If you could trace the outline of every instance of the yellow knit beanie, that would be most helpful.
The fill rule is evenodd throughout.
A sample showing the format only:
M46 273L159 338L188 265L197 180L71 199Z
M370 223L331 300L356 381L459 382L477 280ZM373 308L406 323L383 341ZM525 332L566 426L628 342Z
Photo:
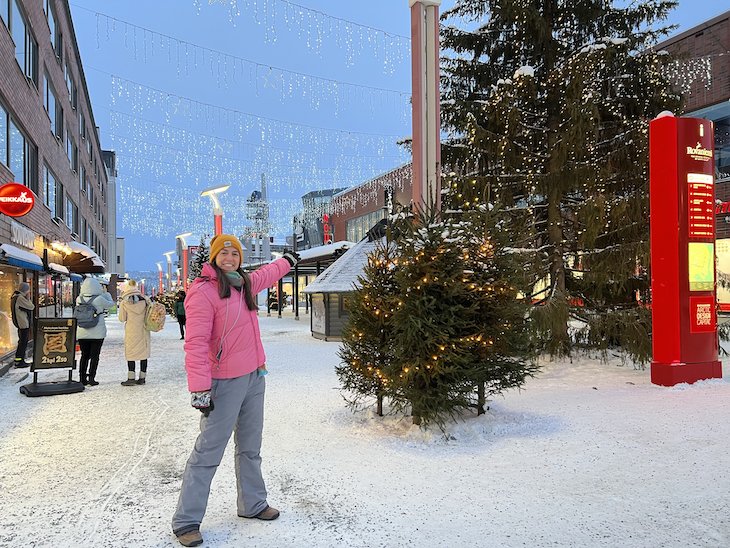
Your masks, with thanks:
M243 253L241 243L236 236L225 234L221 234L213 237L210 244L210 263L215 263L215 258L224 247L233 247L238 251L242 261L243 259Z

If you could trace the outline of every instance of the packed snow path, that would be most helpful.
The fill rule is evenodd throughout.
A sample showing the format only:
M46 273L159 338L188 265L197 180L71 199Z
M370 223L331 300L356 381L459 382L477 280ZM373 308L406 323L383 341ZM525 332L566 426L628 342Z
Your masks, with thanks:
M436 432L421 432L405 417L376 418L370 412L354 415L345 408L334 372L339 344L312 339L308 319L267 317L260 318L269 367L263 457L270 503L281 510L281 518L273 523L237 518L233 458L230 445L213 484L208 512L201 529L207 546L306 547L541 547L545 546L610 547L730 547L730 383L725 379L667 388L650 385L649 372L586 360L575 363L546 363L543 372L521 391L512 391L493 402L487 415L451 426L449 441ZM197 432L199 413L190 407L177 324L169 319L164 331L154 334L146 386L121 387L126 376L121 326L112 315L97 378L102 383L79 394L30 399L17 392L24 372L12 370L0 380L0 546L96 547L177 547L169 526L183 469ZM39 380L56 380L64 374L46 373Z

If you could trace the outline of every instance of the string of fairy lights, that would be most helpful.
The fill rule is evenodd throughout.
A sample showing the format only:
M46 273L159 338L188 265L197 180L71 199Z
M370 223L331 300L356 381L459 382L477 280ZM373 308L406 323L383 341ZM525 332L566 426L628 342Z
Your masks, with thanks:
M160 67L161 83L152 86L93 68L109 77L110 103L107 109L109 124L101 130L117 154L118 182L123 207L120 213L122 227L136 234L163 237L179 232L210 233L210 204L199 196L201 190L219 182L235 183L221 198L227 228L244 233L248 224L247 202L252 190L258 189L262 178L266 179L271 226L275 234L290 234L293 215L308 215L300 196L309 191L355 186L409 160L409 153L397 143L407 137L410 130L410 93L385 85L359 84L286 69L190 41L93 10L80 8L94 17L97 49L122 54L144 67ZM295 39L320 58L333 50L344 55L347 66L357 64L363 55L378 60L384 74L408 71L404 64L409 55L410 39L341 19L285 1L252 0L228 6L235 10L242 8L265 30L266 42L273 43L283 34ZM216 89L236 91L235 109L220 99L202 101L192 93L175 93L184 81L202 79ZM297 123L292 116L268 117L258 114L258 98L286 105L297 104L303 113L320 113L315 124ZM369 132L361 128L338 129L336 121L354 110L398 128L395 132ZM379 199L371 192L358 197L358 201ZM204 9L215 9L212 2Z
M310 51L321 56L327 47L336 47L344 52L348 66L352 66L364 58L375 59L380 62L386 74L394 74L409 55L410 37L388 32L331 15L296 3L289 0L209 0L205 6L202 0L193 0L193 4L200 13L204 7L211 9L220 6L227 7L230 22L235 25L244 12L265 30L265 39L268 44L276 42L282 31L298 36L302 44Z
M401 118L406 119L409 114L409 92L321 77L300 72L288 70L197 44L92 10L80 8L94 15L96 22L96 45L118 47L128 52L134 60L149 64L159 59L173 66L177 76L205 73L210 83L220 88L237 88L244 86L247 91L256 95L265 94L282 102L301 97L308 99L307 107L316 111L323 107L321 97L327 97L327 105L338 118L349 105L356 103L373 114L383 108L399 110Z

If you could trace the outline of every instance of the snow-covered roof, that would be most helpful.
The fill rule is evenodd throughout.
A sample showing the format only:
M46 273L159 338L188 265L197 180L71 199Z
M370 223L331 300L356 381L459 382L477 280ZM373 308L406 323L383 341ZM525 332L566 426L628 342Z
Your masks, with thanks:
M358 286L357 279L362 273L368 256L383 239L371 241L365 238L350 249L324 271L311 283L304 289L304 293L341 293L353 291Z
M74 241L70 241L65 243L66 246L71 249L72 252L77 253L89 258L97 257L97 253L95 252L89 247L81 243Z
M310 260L332 256L336 250L342 249L347 250L357 245L356 243L348 241L339 241L330 244L319 246L304 250L297 251L301 261Z
M56 263L50 262L49 262L48 266L52 271L65 274L69 274L69 269L65 266Z
M30 263L42 266L44 265L40 257L30 252L18 248L9 244L5 243L0 246L0 250L7 256Z

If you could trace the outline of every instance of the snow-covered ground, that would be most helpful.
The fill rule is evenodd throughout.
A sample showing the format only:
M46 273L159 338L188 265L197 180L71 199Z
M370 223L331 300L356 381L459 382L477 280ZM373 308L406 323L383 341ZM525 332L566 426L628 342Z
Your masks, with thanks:
M521 391L512 391L492 402L488 414L451 426L448 441L438 431L424 432L411 425L409 417L375 417L372 413L352 414L342 402L334 369L338 344L312 339L307 316L300 320L260 317L269 366L263 456L270 503L281 510L281 519L270 523L236 517L233 459L230 446L216 477L202 531L207 546L306 547L557 547L730 547L730 382L725 379L667 388L650 385L649 372L592 361L546 363L543 372ZM154 336L147 386L121 387L126 374L120 324L111 316L97 380L102 384L73 395L29 399L18 392L23 372L12 370L0 380L0 546L99 547L177 546L169 526L184 466L197 432L199 413L190 407L183 368L182 343L174 320ZM41 375L40 381L58 379L59 372Z

